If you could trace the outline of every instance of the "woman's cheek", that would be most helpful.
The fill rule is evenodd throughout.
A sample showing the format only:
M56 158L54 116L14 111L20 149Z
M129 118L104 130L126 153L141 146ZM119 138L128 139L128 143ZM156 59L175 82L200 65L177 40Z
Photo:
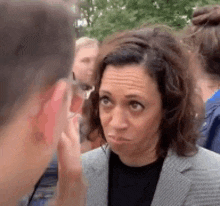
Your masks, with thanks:
M103 128L103 129L105 133L105 131L108 126L110 121L110 115L102 111L100 111L100 116L101 124Z
M103 127L107 126L107 119L108 119L107 115L101 112L100 115L100 117L101 123Z

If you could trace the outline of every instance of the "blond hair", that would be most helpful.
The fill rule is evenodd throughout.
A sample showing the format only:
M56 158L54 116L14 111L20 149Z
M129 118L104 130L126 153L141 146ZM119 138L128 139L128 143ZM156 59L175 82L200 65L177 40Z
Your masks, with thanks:
M86 37L83 37L79 38L77 41L76 39L75 53L77 53L81 48L94 47L99 47L99 43L98 40L97 40L93 38Z

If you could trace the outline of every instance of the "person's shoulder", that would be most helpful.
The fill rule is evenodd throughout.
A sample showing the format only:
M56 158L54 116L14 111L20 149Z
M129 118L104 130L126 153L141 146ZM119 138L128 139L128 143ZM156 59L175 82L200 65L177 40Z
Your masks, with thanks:
M186 172L185 170L185 175L189 177L192 181L194 185L196 185L200 187L200 189L204 189L210 186L210 188L214 188L217 190L216 191L220 192L220 156L219 154L201 147L199 147L198 150L197 154L192 157L188 158L191 166ZM206 183L206 186L202 185Z
M215 169L219 170L219 175L220 173L220 154L217 153L206 149L201 147L198 147L198 151L197 154L192 157L192 162L191 160L194 169L205 170L211 170Z
M217 205L220 201L220 195L219 197L220 191L220 155L214 152L208 150L201 147L199 147L198 150L197 154L187 160L191 163L191 167L190 167L183 172L184 176L188 178L190 180L191 184L190 191L187 197L189 199L186 201L192 202L196 201L199 206L202 203L200 202L207 203L204 205L209 205L210 202L212 202L211 206L212 205ZM195 204L191 204L189 205L193 205Z
M86 161L88 160L92 161L94 159L98 159L96 158L104 155L105 155L106 151L104 147L99 147L95 149L87 152L83 154L82 155L81 157L82 161Z
M98 148L85 153L81 155L82 164L84 168L89 166L90 165L95 165L106 160L108 156L107 151L105 147L106 146L102 146Z

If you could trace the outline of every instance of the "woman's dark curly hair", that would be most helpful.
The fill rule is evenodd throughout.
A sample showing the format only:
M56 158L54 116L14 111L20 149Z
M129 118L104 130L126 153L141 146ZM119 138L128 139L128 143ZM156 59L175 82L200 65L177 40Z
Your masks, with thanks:
M203 108L202 101L195 92L194 87L193 80L189 72L188 65L188 55L177 40L168 32L164 31L159 28L145 28L121 33L114 35L102 43L96 63L97 74L96 83L96 89L90 98L91 103L90 118L89 116L90 133L97 129L105 140L105 138L99 116L99 90L102 77L107 65L120 66L135 64L142 65L148 74L157 82L158 88L162 98L164 115L160 126L161 136L157 151L158 155L164 157L167 153L168 149L171 148L180 156L185 156L193 154L197 152L196 142L199 136L200 119L200 115L203 114Z

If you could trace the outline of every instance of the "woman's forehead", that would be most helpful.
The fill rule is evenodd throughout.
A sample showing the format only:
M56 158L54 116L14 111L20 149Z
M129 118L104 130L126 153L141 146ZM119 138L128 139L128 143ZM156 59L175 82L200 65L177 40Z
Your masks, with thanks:
M130 93L135 92L144 94L148 93L150 94L154 92L158 92L156 83L143 67L139 65L129 65L117 67L117 66L108 65L103 75L101 82L100 88L100 92L103 91L115 91L123 89L124 90L128 90L125 92Z

